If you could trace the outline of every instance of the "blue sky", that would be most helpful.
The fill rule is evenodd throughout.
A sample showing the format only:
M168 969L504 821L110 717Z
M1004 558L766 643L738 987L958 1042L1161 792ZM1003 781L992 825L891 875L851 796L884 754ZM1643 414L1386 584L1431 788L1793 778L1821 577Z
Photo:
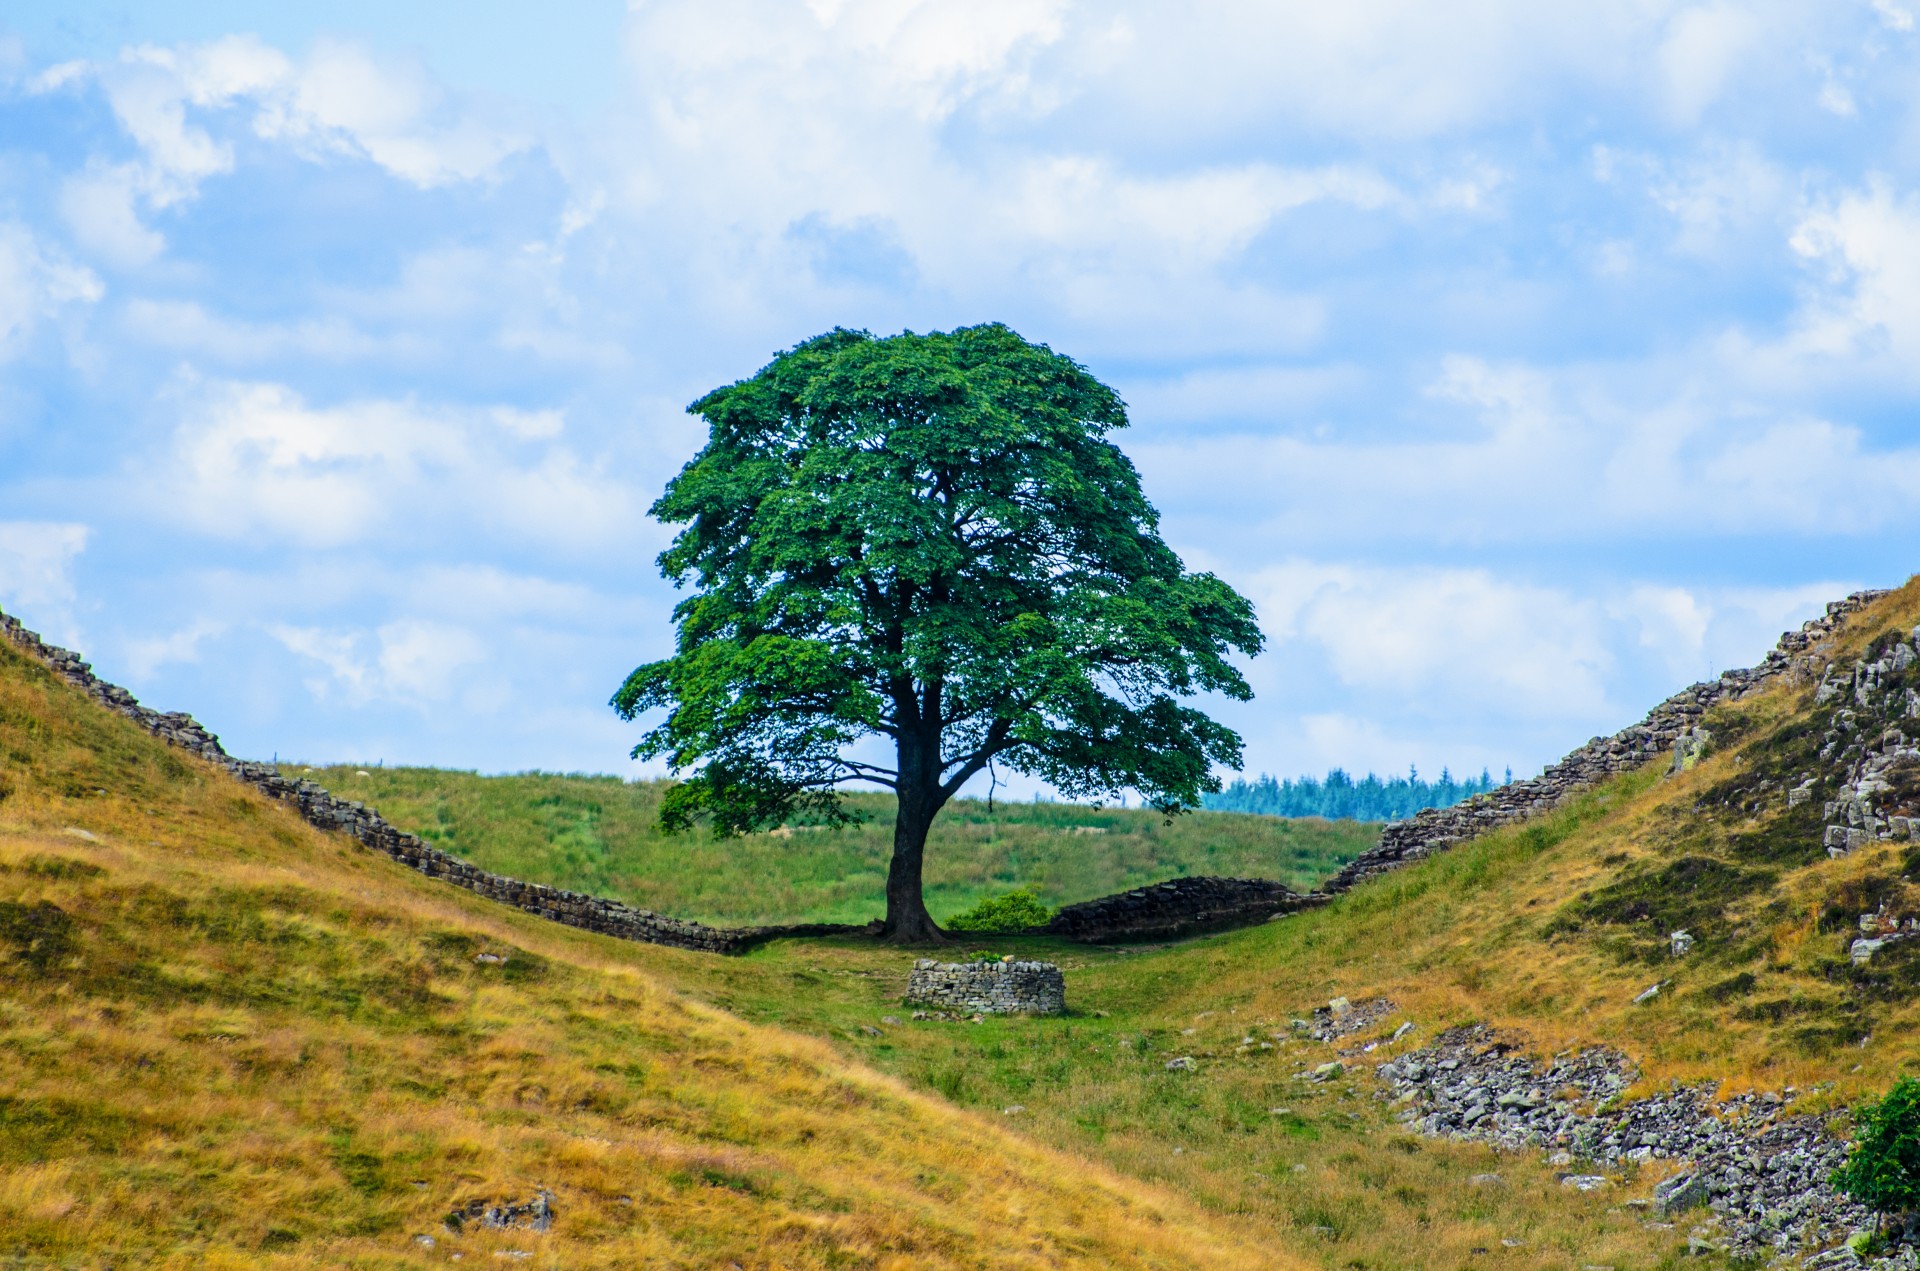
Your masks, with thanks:
M1920 35L1909 3L1222 3L1205 7L986 0L510 4L0 4L0 602L161 707L191 710L245 755L627 772L633 733L604 707L625 670L666 650L672 593L651 564L667 535L644 510L702 437L683 404L836 323L884 332L1000 320L1085 362L1127 397L1134 424L1124 437L1177 549L1256 599L1271 646L1248 670L1259 698L1221 713L1244 733L1249 771L1534 769L1694 679L1756 660L1780 632L1854 586L1898 584L1920 561Z

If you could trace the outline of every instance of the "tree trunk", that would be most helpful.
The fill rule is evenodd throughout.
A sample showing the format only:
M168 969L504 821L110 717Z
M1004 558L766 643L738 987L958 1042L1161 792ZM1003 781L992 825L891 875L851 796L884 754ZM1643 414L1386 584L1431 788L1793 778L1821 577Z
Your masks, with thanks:
M940 943L946 940L925 907L922 886L922 871L925 845L932 820L939 809L927 795L903 785L899 793L893 848L886 889L887 910L881 935L888 942L909 944Z

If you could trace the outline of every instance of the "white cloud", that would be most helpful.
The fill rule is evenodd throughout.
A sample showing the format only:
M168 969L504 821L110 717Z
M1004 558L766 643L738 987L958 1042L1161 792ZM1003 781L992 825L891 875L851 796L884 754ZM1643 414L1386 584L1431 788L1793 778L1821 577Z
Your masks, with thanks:
M1677 122L1691 126L1720 97L1743 58L1764 35L1763 21L1748 8L1718 3L1691 7L1673 17L1657 55L1668 109Z
M496 407L491 413L493 419L503 429L515 437L525 440L545 440L557 437L565 430L565 415L557 410L524 410L508 407Z
M1871 0L1873 9L1887 28L1899 32L1912 32L1915 27L1914 16L1910 10L1892 0Z
M1652 171L1649 192L1655 203L1673 216L1678 229L1676 244L1680 251L1708 256L1734 242L1751 252L1750 238L1763 227L1771 240L1766 247L1778 252L1778 230L1784 218L1799 210L1799 186L1783 168L1749 143L1717 148L1705 155L1676 164L1648 163Z
M0 521L0 607L55 640L71 640L75 631L72 609L77 596L72 576L73 563L84 550L91 534L88 526L76 523L23 521Z
M528 147L532 140L519 130L466 115L443 119L441 93L419 66L377 59L362 46L334 40L320 40L305 61L278 78L263 100L253 127L263 138L292 141L317 153L341 153L361 156L419 187L433 187L485 177L506 157Z
M336 696L355 707L378 703L425 709L446 702L467 686L468 671L489 661L488 645L469 629L438 621L410 618L386 624L371 632L278 624L268 631L289 650L323 666L328 676L306 681L315 697L325 701Z
M55 250L45 247L28 228L16 222L0 221L0 361L16 351L35 327L68 306L93 304L105 293L100 281L91 271L68 261Z
M1553 371L1451 358L1429 388L1434 402L1459 404L1463 412L1430 412L1425 432L1348 441L1342 434L1277 436L1241 430L1127 444L1155 497L1171 514L1195 519L1221 535L1221 551L1243 561L1286 550L1391 543L1412 550L1492 544L1605 543L1714 535L1766 538L1783 532L1857 535L1920 526L1920 507L1908 493L1920 485L1920 438L1876 446L1855 426L1702 392L1695 376L1737 371L1746 355L1719 366L1636 366L1641 383L1622 385L1617 367Z
M127 641L123 659L134 682L145 680L166 666L197 663L200 659L200 646L208 639L225 634L230 626L224 621L204 619L163 635L135 638Z
M433 346L431 340L410 331L375 336L340 314L326 314L283 323L241 321L212 312L197 302L186 300L157 300L142 297L129 300L121 311L126 331L137 340L156 347L197 354L229 364L251 364L287 358L352 363L423 358Z
M141 223L136 205L144 184L141 173L133 164L108 165L96 163L65 181L60 191L59 206L63 219L79 245L116 266L135 267L148 263L165 249L165 237Z
M1483 570L1327 565L1297 561L1262 570L1247 580L1264 629L1275 642L1302 641L1317 648L1341 683L1364 694L1424 698L1428 710L1471 699L1481 711L1551 718L1586 717L1606 707L1605 679L1613 666L1594 605L1561 591L1504 581Z
M1877 178L1864 188L1851 191L1806 216L1793 233L1790 246L1817 271L1824 286L1809 299L1790 349L1830 357L1851 356L1892 363L1910 377L1920 351L1920 198L1898 196L1887 181Z
M158 211L194 198L205 181L235 170L235 148L212 123L225 112L245 107L255 136L284 143L316 160L345 155L365 160L416 186L431 187L484 178L505 158L533 144L528 133L449 104L422 69L411 63L380 60L359 45L324 38L299 62L251 35L233 35L206 43L128 48L117 60L98 64L73 63L44 72L34 87L45 94L88 79L97 80L121 128L141 149L139 164L96 162L68 179L61 197L62 213L80 243L118 266L147 264L164 249L164 238L141 220L141 208Z
M1756 664L1776 642L1779 635L1821 612L1825 603L1857 590L1859 584L1839 579L1780 587L1687 587L1669 583L1634 583L1605 599L1607 616L1638 631L1638 646L1655 654L1675 680L1708 679L1729 668Z
M458 533L572 548L611 541L633 528L641 510L633 490L549 436L523 439L500 427L495 412L427 408L408 400L367 400L316 408L282 384L215 381L187 387L164 471L165 509L207 533L248 540L265 536L315 548L375 541L383 536Z

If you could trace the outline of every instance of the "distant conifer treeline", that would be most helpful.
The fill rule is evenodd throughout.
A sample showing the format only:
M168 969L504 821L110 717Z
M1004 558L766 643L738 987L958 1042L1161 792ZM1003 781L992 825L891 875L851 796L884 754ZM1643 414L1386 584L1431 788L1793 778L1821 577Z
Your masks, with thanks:
M1407 776L1383 780L1370 772L1360 781L1337 767L1322 780L1308 776L1280 781L1264 773L1253 783L1238 778L1219 793L1201 796L1205 809L1290 817L1322 817L1335 820L1381 821L1406 818L1425 808L1445 807L1497 787L1486 769L1476 778L1457 780L1444 767L1438 781L1422 780L1411 766ZM1509 768L1505 780L1513 779Z

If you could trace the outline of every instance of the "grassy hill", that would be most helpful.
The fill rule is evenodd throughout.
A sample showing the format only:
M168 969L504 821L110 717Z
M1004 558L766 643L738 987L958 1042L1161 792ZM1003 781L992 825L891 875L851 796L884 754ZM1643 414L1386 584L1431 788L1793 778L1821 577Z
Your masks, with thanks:
M1272 1265L1273 1251L1165 1191L1041 1144L882 1075L830 1045L750 1023L686 998L671 986L703 958L576 933L444 888L328 834L100 709L0 643L0 1261L12 1266L397 1267L522 1255L533 1265L559 1267L1244 1267ZM471 1204L530 1200L544 1188L558 1213L550 1232L448 1230L442 1218Z
M854 942L776 946L743 959L695 963L683 983L717 1005L829 1039L919 1087L982 1110L1020 1108L1013 1120L1039 1139L1087 1152L1132 1176L1178 1188L1218 1215L1246 1215L1330 1268L1714 1266L1716 1258L1682 1258L1690 1231L1621 1205L1621 1191L1583 1195L1560 1186L1540 1157L1412 1137L1391 1121L1364 1066L1328 1084L1300 1080L1331 1049L1293 1036L1286 1023L1334 995L1395 1002L1379 1033L1410 1020L1418 1031L1378 1061L1457 1023L1482 1022L1510 1032L1539 1055L1597 1043L1625 1049L1644 1074L1630 1097L1676 1080L1717 1082L1722 1093L1793 1088L1798 1111L1821 1111L1879 1092L1920 1060L1920 948L1898 944L1861 968L1846 957L1859 914L1883 904L1890 918L1920 917L1920 843L1879 844L1829 860L1819 826L1832 781L1796 805L1786 793L1819 759L1849 700L1819 704L1811 684L1780 684L1709 719L1718 744L1700 765L1673 777L1656 765L1586 793L1547 817L1500 831L1360 888L1323 909L1208 940L1120 954L1027 941L1020 948L1066 965L1073 1020L880 1024L899 994L900 955ZM1843 667L1920 622L1920 584L1910 584L1849 623L1831 657ZM1643 1198L1668 1164L1651 1162L1618 1184ZM1671 957L1666 935L1685 926L1699 941L1685 959ZM1883 687L1920 689L1919 667ZM1195 1056L1195 1071L1168 1072L1166 1059ZM1661 981L1668 986L1649 1003L1634 999Z
M779 942L734 959L615 944L485 906L320 835L26 672L0 667L0 731L14 793L0 804L0 885L13 952L0 976L0 1183L0 1232L30 1254L79 1261L73 1250L185 1248L337 1265L438 1258L455 1246L435 1218L460 1202L554 1188L563 1218L550 1236L461 1237L460 1249L528 1248L557 1265L1073 1265L1233 1265L1247 1254L1343 1270L1727 1266L1721 1257L1683 1258L1689 1232L1629 1206L1668 1165L1628 1168L1610 1193L1569 1190L1541 1158L1407 1134L1377 1094L1366 1065L1465 1021L1494 1024L1541 1053L1601 1042L1630 1052L1648 1090L1672 1078L1795 1091L1809 1110L1879 1091L1916 1060L1918 958L1900 944L1858 968L1845 955L1863 910L1920 918L1911 843L1875 844L1833 861L1820 844L1821 803L1787 799L1852 707L1784 682L1709 719L1716 747L1682 775L1647 769L1583 794L1557 811L1363 885L1324 908L1204 941L1112 951L1030 939L995 946L1060 961L1074 1014L1055 1019L913 1020L899 1000L915 953L856 940ZM1325 1083L1301 1078L1332 1054L1287 1024L1333 995L1388 998L1417 1031ZM1912 584L1850 622L1832 656L1844 665L1920 621L1920 585ZM707 868L743 886L774 857L717 856ZM1699 943L1675 961L1665 936L1683 925ZM414 1231L442 1234L436 1251L405 1243Z
M665 783L538 773L493 777L431 769L322 766L310 777L338 795L374 806L394 823L491 871L620 899L665 914L725 925L812 921L861 922L878 917L891 844L893 805L887 796L856 793L849 800L868 820L842 831L799 823L729 841L702 831L670 837L658 831L657 808ZM1169 821L1151 811L967 800L952 803L935 824L927 855L927 903L937 919L967 909L982 897L1026 885L1054 907L1186 874L1268 877L1308 890L1375 842L1377 825L1198 811Z

